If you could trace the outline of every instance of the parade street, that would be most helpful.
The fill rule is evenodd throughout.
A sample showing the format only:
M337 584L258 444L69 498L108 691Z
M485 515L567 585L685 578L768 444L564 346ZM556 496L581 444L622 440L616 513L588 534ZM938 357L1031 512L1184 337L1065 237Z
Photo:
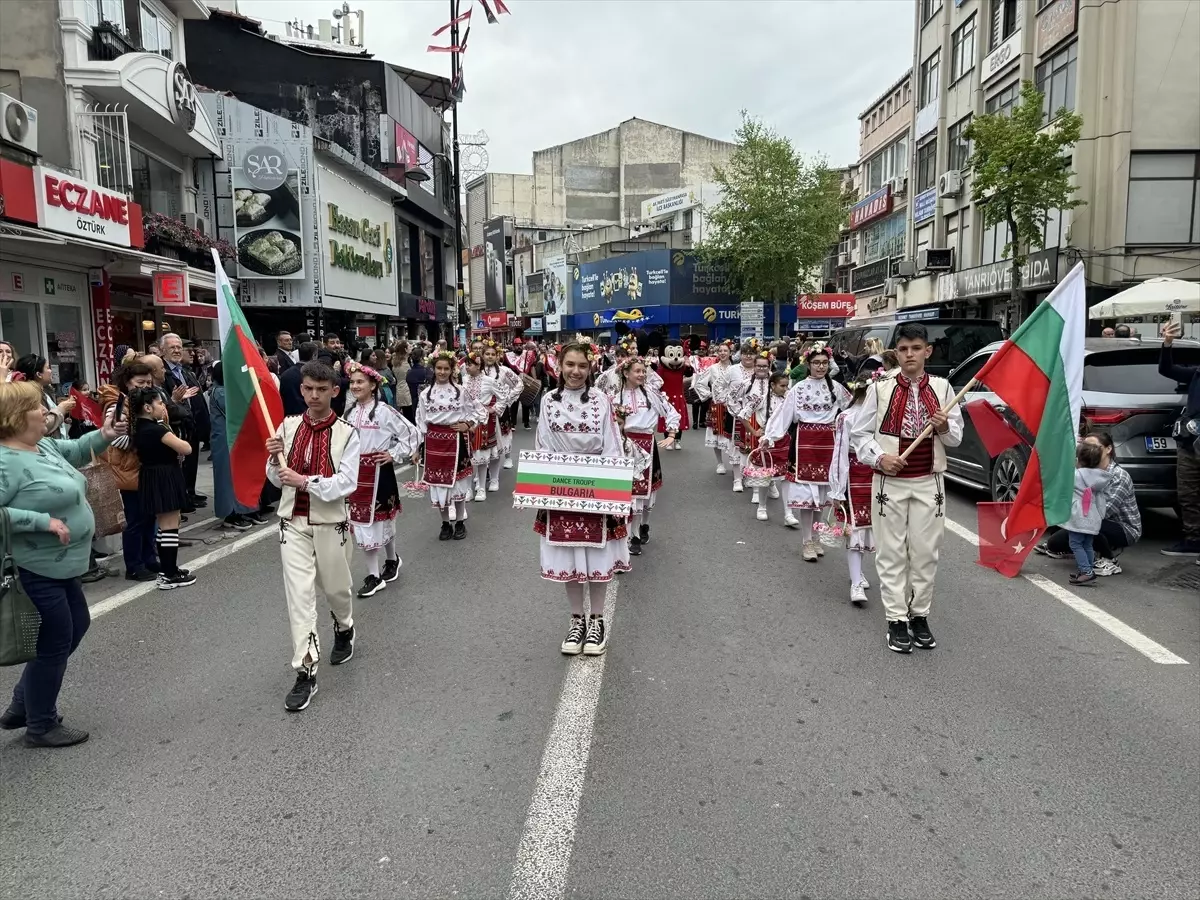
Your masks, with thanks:
M399 580L356 606L357 652L345 666L321 668L320 693L306 712L288 715L281 702L293 678L275 525L182 552L182 564L204 557L195 586L165 593L112 578L87 588L96 619L68 670L59 706L92 740L66 751L31 752L14 731L0 738L6 812L0 825L0 896L62 898L187 897L601 898L1106 897L1195 898L1200 890L1194 847L1200 815L1200 629L1194 564L1158 555L1176 523L1150 512L1146 540L1121 558L1125 572L1085 588L1067 588L1068 564L1033 556L1021 577L1010 580L976 565L974 493L952 488L932 615L938 648L902 656L888 651L875 573L865 610L849 604L844 554L830 549L819 564L805 564L774 500L769 523L757 522L748 494L732 494L695 432L686 432L684 451L664 453L665 480L644 554L607 590L612 636L606 656L566 660L558 651L568 619L562 588L538 579L532 515L511 510L512 471L485 503L471 503L466 541L438 543L438 516L424 500L405 499L398 540L403 563ZM19 670L0 671L0 693L8 693ZM322 606L321 641L333 643L328 613ZM530 432L517 432L517 449L531 447Z

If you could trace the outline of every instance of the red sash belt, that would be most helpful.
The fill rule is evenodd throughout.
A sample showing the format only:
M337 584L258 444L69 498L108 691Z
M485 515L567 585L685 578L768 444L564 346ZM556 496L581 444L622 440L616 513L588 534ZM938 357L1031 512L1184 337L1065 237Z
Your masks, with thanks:
M466 433L455 432L449 425L427 425L427 432L425 437L424 478L427 484L433 486L450 487L471 472L471 464Z
M920 443L906 459L906 465L896 477L903 478L913 478L922 477L932 474L932 469L934 458L934 437L930 436ZM901 454L913 443L913 439L901 437L899 448Z

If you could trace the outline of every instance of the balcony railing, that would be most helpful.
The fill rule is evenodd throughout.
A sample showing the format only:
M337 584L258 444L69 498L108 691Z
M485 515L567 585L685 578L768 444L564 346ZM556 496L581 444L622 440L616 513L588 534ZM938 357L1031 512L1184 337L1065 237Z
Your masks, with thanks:
M132 38L111 22L102 21L92 27L92 36L88 43L88 58L92 61L112 61L127 53L134 52L139 52L141 48L133 42Z
M86 177L113 191L131 195L133 190L131 156L127 113L123 107L107 104L103 106L89 105L75 116L81 152L81 167Z

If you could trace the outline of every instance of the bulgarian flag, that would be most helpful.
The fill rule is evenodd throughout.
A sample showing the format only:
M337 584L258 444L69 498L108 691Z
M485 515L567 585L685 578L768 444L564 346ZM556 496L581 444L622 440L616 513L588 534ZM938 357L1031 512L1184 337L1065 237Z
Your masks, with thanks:
M1003 535L1045 530L1047 526L1060 525L1070 517L1074 485L1075 455L1082 405L1082 382L1086 312L1084 267L1080 262L976 375L976 380L988 386L1036 439L1015 500L1002 529Z
M257 508L264 481L267 455L265 444L283 418L281 397L237 301L220 259L214 251L222 371L226 396L227 438L235 498L243 506ZM261 396L256 395L255 378L261 391Z

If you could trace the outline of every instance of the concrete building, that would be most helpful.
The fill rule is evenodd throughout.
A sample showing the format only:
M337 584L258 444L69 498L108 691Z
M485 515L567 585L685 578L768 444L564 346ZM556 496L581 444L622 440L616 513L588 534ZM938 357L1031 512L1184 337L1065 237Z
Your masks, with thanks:
M1170 0L917 0L914 69L918 94L913 121L915 149L910 177L913 193L910 233L913 250L951 248L954 252L953 272L921 272L898 288L898 308L995 319L1012 330L1079 258L1086 261L1090 303L1145 278L1164 275L1196 280L1200 275L1200 5ZM1081 114L1084 128L1071 160L1085 205L1050 219L1044 236L1046 249L1031 254L1020 302L1010 302L1005 228L981 229L981 211L971 202L970 179L963 174L971 148L961 135L973 116L1012 108L1024 79L1033 80L1047 96L1047 119L1062 106Z
M907 214L909 191L908 171L912 114L911 69L888 88L860 114L860 152L854 181L859 199L850 209L848 239L845 245L845 259L851 266L847 288L856 295L855 322L885 316L894 312L894 292L885 289L899 261L906 253Z
M626 229L624 236L643 220L643 204L666 193L689 189L699 191L712 180L713 166L725 163L736 145L634 117L600 133L533 153L532 175L497 173L487 174L466 185L467 204L464 212L471 250L470 287L472 321L477 325L490 312L493 329L498 326L501 306L499 271L511 269L511 261L496 262L501 253L511 254L516 234L525 228L533 232L535 243L570 234L577 235L614 225ZM489 283L496 284L489 304L485 288ZM506 293L516 293L511 281L502 283ZM500 218L508 224L491 224Z
M168 329L192 339L215 343L214 271L208 236L199 230L196 172L222 153L213 123L206 114L186 65L185 21L203 21L210 12L201 0L57 0L53 2L7 5L0 21L0 335L24 353L35 352L49 359L58 386L79 378L95 384L111 374L115 344L144 348ZM153 302L169 276L170 293L158 299L178 299L177 305Z
M696 187L689 187L661 194L642 203L640 220L631 230L634 235L661 233L676 233L683 249L701 245L708 230L708 222L704 211L719 202L723 192L718 184L704 183Z

